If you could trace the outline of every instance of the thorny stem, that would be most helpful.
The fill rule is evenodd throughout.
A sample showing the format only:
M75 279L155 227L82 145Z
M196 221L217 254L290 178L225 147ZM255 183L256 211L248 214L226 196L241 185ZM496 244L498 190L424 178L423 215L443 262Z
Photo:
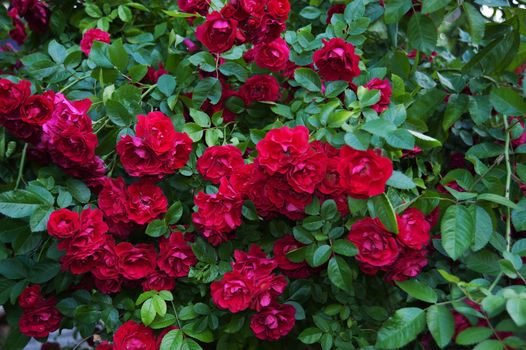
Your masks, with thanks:
M80 77L76 79L72 82L63 87L59 92L62 93L66 90L75 85L81 81L90 77L90 75L87 75Z
M23 173L28 145L29 144L25 143L24 146L21 157L18 174L15 186L15 190L18 189L23 176Z
M147 95L157 87L157 84L153 84L155 85L151 85L141 96L141 100L145 98Z
M174 312L175 317L178 325L179 329L182 329L182 326L179 319L178 314L176 310L175 305L173 301L170 301L171 303L172 308Z
M511 166L509 150L510 150L510 133L508 121L507 116L503 114L503 119L506 133L505 140L505 148L504 153L506 164L506 181L505 198L509 200L510 198L510 191L512 170ZM506 231L507 251L509 252L511 249L511 214L510 209L508 206L506 209Z

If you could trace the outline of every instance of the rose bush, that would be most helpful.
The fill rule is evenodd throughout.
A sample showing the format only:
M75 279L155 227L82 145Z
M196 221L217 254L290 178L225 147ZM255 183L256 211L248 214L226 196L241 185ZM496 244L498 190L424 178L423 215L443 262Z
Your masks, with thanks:
M399 349L474 348L478 350L526 349L526 133L525 126L526 106L526 6L523 0L286 0L72 1L13 0L0 2L0 299L10 331L0 345L9 350L23 349L32 337L43 343L43 349L58 349L61 345L46 340L51 332L72 327L84 340L76 348L103 350L242 349Z

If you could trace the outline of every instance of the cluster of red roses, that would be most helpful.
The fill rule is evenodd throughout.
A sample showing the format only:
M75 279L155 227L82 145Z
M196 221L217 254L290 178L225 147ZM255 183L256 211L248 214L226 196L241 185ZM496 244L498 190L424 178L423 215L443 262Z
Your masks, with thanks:
M32 285L25 288L18 298L18 303L23 310L19 323L20 332L28 336L39 338L40 337L45 337L51 332L58 330L62 319L60 312L56 308L56 298L45 299L42 295L40 285Z
M126 135L117 144L116 149L124 168L129 175L138 177L149 176L154 176L161 178L167 174L172 174L178 169L182 168L187 162L192 149L192 141L186 133L176 132L171 119L161 112L150 112L147 116L139 115L135 130L136 136Z
M273 271L278 267L278 263L273 259L268 258L259 246L252 245L248 253L236 250L234 254L235 261L231 263L232 272L226 273L222 279L211 284L211 293L214 303L219 307L234 313L250 309L257 311L251 318L250 326L257 338L265 340L276 340L288 334L295 325L295 308L287 304L279 304L277 299L284 291L287 285L287 279L282 275L273 274Z
M427 264L427 246L430 240L431 225L426 219L425 215L417 209L409 208L397 218L399 233L396 235L388 231L377 218L371 218L367 217L358 221L353 224L347 238L357 246L359 253L355 258L361 263L360 268L364 273L373 275L380 271L386 271L385 280L401 281L411 278L416 277Z
M63 94L47 91L41 94L31 95L31 83L23 80L16 84L6 79L0 79L0 126L4 127L17 138L32 145L31 154L36 158L44 163L49 162L50 159L67 173L75 177L83 179L89 184L98 183L103 177L106 169L103 161L94 153L98 142L97 137L93 132L92 121L87 114L92 102L88 99L77 101L69 101Z
M24 43L27 37L25 26L21 18L25 19L30 29L35 32L40 33L47 31L49 20L51 13L46 2L38 0L11 0L10 2L11 6L8 12L9 17L11 17L14 29L9 32L9 36L20 45Z
M65 209L61 209L52 213L48 223L48 233L60 240L58 248L67 252L61 259L62 267L74 274L84 274L89 272L93 275L95 285L102 293L115 293L120 291L122 284L134 285L134 281L140 281L144 290L172 290L175 286L175 278L187 276L191 266L197 261L190 246L186 242L182 232L172 232L169 237L160 239L158 254L153 244L142 243L134 245L128 242L116 243L114 237L108 233L108 226L103 220L102 210L94 209L84 209L81 214Z

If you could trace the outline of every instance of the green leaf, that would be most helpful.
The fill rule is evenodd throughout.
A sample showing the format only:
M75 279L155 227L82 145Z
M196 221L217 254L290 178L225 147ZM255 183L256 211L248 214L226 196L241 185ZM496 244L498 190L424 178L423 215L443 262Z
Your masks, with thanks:
M145 231L145 232L148 236L155 237L160 237L167 233L169 229L165 221L157 219L149 223Z
M435 48L437 40L437 29L434 24L432 19L419 13L415 13L411 18L408 25L407 31L407 35L409 42L410 47L423 52L429 55Z
M350 257L354 256L358 254L358 250L356 246L351 242L347 239L340 239L335 241L334 240L332 247L334 252L337 254L345 256Z
M344 137L345 143L351 147L355 149L364 151L368 149L371 139L371 135L368 133L364 131L360 130L355 130L351 132L347 132Z
M473 217L470 212L466 207L459 205L451 205L446 211L441 222L442 245L449 256L454 260L456 260L463 255L472 243L475 234L474 230L475 226L473 221Z
M132 82L136 83L142 80L146 75L148 70L148 66L146 65L140 64L136 64L131 67L128 71L128 73L132 79Z
M67 52L64 46L60 44L55 40L52 40L48 45L48 52L51 57L55 62L59 64L63 63L65 58L67 54Z
M501 87L492 89L490 96L490 101L494 107L498 112L503 114L507 116L526 115L526 102L524 98L516 92L511 88Z
M152 323L155 318L156 314L152 299L147 299L143 304L140 311L141 319L144 325L148 326L148 325Z
M313 257L313 267L318 267L324 264L330 258L331 254L331 247L328 245L320 245L315 251Z
M519 298L513 298L509 299L506 303L506 309L508 313L512 319L518 327L522 327L526 325L526 299Z
M211 121L209 115L201 111L193 109L190 109L190 115L197 125L202 126L200 127L206 128L210 127L210 125Z
M41 197L34 193L26 190L16 190L0 193L0 213L11 218L21 218L30 216L42 205L46 203Z
M301 86L310 91L315 92L320 92L322 84L321 85L321 80L317 73L315 73L312 69L306 68L297 68L294 73L294 77L297 83Z
M158 89L166 96L168 97L172 95L174 91L176 86L176 82L175 78L171 75L167 74L163 74L165 75L160 76L158 80L157 85Z
M194 106L196 109L200 108L204 101L208 98L213 105L217 104L221 97L221 93L222 89L221 85L218 79L210 77L198 81L193 91L192 99Z
M473 350L500 350L504 349L504 345L503 344L500 340L485 340L473 348Z
M452 314L445 305L433 305L428 308L426 316L428 328L435 341L440 348L446 347L450 342L454 334L455 328L455 323L454 318Z
M182 129L182 131L187 133L189 137L194 141L192 142L197 142L201 140L203 135L203 131L202 127L194 123L185 123Z
M369 210L372 217L378 217L382 223L388 231L397 234L398 232L398 226L397 222L396 215L389 199L385 194L383 194L370 198L368 203L369 204Z
M493 223L487 211L482 207L474 205L474 206L469 207L474 219L475 228L475 232L476 232L472 246L472 250L476 251L480 250L485 247L491 238L493 231Z
M502 205L510 208L515 209L519 207L514 203L508 199L502 196L496 194L490 193L484 193L477 196L477 200L483 201L487 201Z
M403 129L398 129L389 133L385 138L386 142L392 147L401 149L410 150L414 150L415 139L411 133L407 130Z
M321 15L321 11L319 8L312 6L306 6L300 11L299 15L304 18L307 19L312 20L317 18Z
M184 339L183 331L179 329L175 330L171 330L163 337L159 350L182 350Z
M208 343L212 342L214 340L213 333L208 329L201 331L198 332L193 330L189 328L183 328L183 332L187 335L198 340L203 342Z
M452 0L425 0L427 1L423 1L422 12L422 13L426 14L434 12L443 8L447 6L451 1Z
M124 105L119 102L112 100L107 100L105 106L106 106L106 110L108 117L111 121L113 123L118 126L122 127L127 126L131 124L134 117L128 110Z
M55 262L41 262L32 266L28 278L31 283L41 284L45 283L49 281L57 275L60 271L61 265Z
M464 7L468 22L470 27L470 31L471 37L476 44L480 43L484 36L484 33L487 20L480 12L480 11L468 2L465 2L461 5Z
M392 0L385 2L385 11L384 16L386 24L394 24L398 22L411 8L412 4L412 0Z
M494 333L490 328L482 327L469 327L458 334L455 340L457 344L462 345L471 345L476 344L490 337Z
M412 297L429 303L436 303L438 299L437 293L430 287L416 280L405 280L407 281L398 282L397 280L396 284L403 290Z
M321 330L315 327L311 327L303 330L298 336L298 338L302 343L307 344L313 344L319 341L322 335L323 334Z
M408 130L411 134L417 138L417 144L420 144L425 147L439 147L443 144L441 142L431 137L414 130Z
M378 332L376 346L381 349L398 349L408 344L416 338L425 329L426 321L424 310L414 307L398 309L393 316L387 320L387 321Z
M444 131L449 130L457 120L459 120L462 115L466 112L468 108L469 98L465 94L458 95L454 94L449 98L442 122L442 127Z
M110 47L108 49L108 55L111 63L121 71L125 71L127 68L129 60L129 56L123 45L122 39L119 38L115 41L111 43Z
M383 137L387 137L389 133L393 132L397 129L395 125L390 121L386 119L375 119L366 122L362 127L362 130L368 131L372 134L377 135Z
M416 188L416 185L411 178L410 178L404 174L398 171L393 171L392 175L388 180L386 184L392 187L400 189L411 189Z
M118 15L120 19L124 22L129 22L133 19L133 15L131 11L128 6L123 5L119 5L118 10Z
M246 68L237 63L229 61L230 62L226 62L219 67L220 72L225 75L228 76L235 76L239 81L243 82L247 80L249 75L249 74Z
M81 203L88 203L90 199L91 195L90 189L81 181L76 179L68 179L66 182L66 186L68 190L75 199Z
M156 312L159 316L164 317L166 314L167 310L167 306L165 300L163 299L158 295L154 295L152 298L153 305Z
M329 261L328 268L327 268L329 280L337 287L345 291L349 291L352 286L353 274L349 266L346 261L342 258L338 256L333 256Z
M168 225L173 225L178 222L181 218L183 213L183 207L181 202L179 200L170 206L165 216L165 220Z

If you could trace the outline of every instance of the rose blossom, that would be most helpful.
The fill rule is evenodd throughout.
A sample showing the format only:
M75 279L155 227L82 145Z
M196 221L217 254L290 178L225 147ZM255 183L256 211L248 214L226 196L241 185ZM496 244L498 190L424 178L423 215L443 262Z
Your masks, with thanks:
M246 105L248 106L255 102L259 102L266 101L274 102L278 100L280 96L279 92L280 86L276 78L270 75L261 74L263 75L255 75L246 80L239 90L240 95Z
M206 0L178 0L178 4L179 8L182 12L191 13L197 13L203 16L206 15L210 6L210 2Z
M0 123L2 120L2 116L8 115L15 111L20 106L24 103L31 93L31 84L29 81L23 80L16 84L11 81L7 79L2 78L0 81Z
M134 246L128 242L121 242L115 246L115 251L119 259L119 269L121 274L126 278L132 280L142 279L155 271L156 259L156 253L153 245L149 244L141 243Z
M18 324L20 332L26 336L38 338L47 337L52 332L58 330L62 319L60 312L56 309L54 300L49 300L32 308L24 310Z
M343 146L340 150L340 162L337 169L340 176L340 184L350 195L356 198L366 198L382 194L385 190L385 184L392 174L393 170L392 162L387 158L378 155L372 150L362 151L356 150L348 146Z
M140 225L148 223L159 217L162 214L166 213L168 204L167 200L161 189L152 182L147 180L141 180L128 187L128 194L127 211L130 219Z
M174 289L176 284L175 279L162 272L157 271L151 274L150 274L145 278L141 284L143 291L155 290L158 291L166 290L170 291Z
M390 100L392 93L392 89L390 84L388 80L382 80L377 78L373 78L373 79L363 86L370 90L380 90L380 100L375 104L371 108L377 112L380 113L386 110L390 104Z
M247 252L240 250L234 250L234 257L235 261L231 263L232 269L242 274L248 278L257 280L259 276L269 275L277 266L276 262L272 259L268 258L267 256L260 246L252 244Z
M357 260L371 265L377 267L381 267L390 265L395 261L399 254L400 249L396 241L393 237L391 233L386 230L378 219L367 217L352 224L348 239L355 244L359 251L356 257Z
M295 324L295 316L296 310L292 305L286 304L279 305L274 305L263 309L251 317L250 323L250 327L258 339L272 341L277 340L287 335L291 331Z
M146 115L140 115L136 117L138 121L135 129L137 137L142 138L144 142L155 154L160 155L165 153L172 149L175 141L176 135L173 124L169 117L161 112L151 112Z
M273 250L275 259L281 272L287 276L291 278L298 279L308 278L312 273L313 269L307 265L305 261L297 263L290 261L286 255L289 252L295 250L304 246L305 245L295 240L295 238L291 235L286 235L274 242L274 246Z
M159 256L157 262L158 268L171 277L182 277L187 276L191 266L196 264L197 260L191 248L186 242L182 233L180 232L174 232L167 238L161 238L159 245Z
M64 209L57 210L51 213L47 225L47 230L48 234L56 238L62 239L71 238L79 231L80 227L80 223L79 214L64 208Z
M251 305L250 307L255 310L260 311L265 308L277 301L277 297L283 293L288 283L287 279L282 275L271 275L257 274L254 278L254 289L255 289Z
M25 122L29 124L42 125L52 117L52 112L54 108L54 92L50 91L46 91L41 95L34 95L29 97L21 106L20 111L21 119Z
M113 343L113 350L129 350L133 349L142 350L156 350L156 338L152 329L149 328L130 320L121 325L114 334Z
M82 39L80 43L81 50L85 53L86 56L89 56L89 54L93 45L94 41L98 41L109 44L110 42L110 34L102 30L96 28L92 28L87 30L84 34Z
M301 193L303 192L312 194L325 177L328 162L326 154L316 152L311 150L302 156L296 159L286 175L287 177L287 181L295 191Z
M409 208L401 215L397 218L399 230L399 233L396 237L402 244L412 249L420 250L428 244L430 239L430 231L431 227L424 214L417 209L413 208Z
M206 16L206 21L195 29L195 34L198 40L212 53L218 54L229 50L233 45L236 38L237 28L237 21L231 18L225 18L218 12L214 12Z
M267 10L271 16L283 22L284 22L288 19L290 10L291 10L291 6L289 0L269 0L267 4Z
M278 37L277 39L269 43L265 43L254 46L254 59L256 63L259 67L268 69L276 72L282 70L286 67L289 57L290 51L286 41Z
M251 282L238 272L227 272L220 281L213 282L211 285L211 293L214 303L219 307L223 309L228 309L230 312L235 313L245 310L250 306L254 287Z
M415 251L415 250L408 249L401 253L399 257L392 266L390 266L385 277L386 280L391 281L403 281L418 276L422 270L428 263L427 254L426 250Z
M232 145L227 145L223 146L214 146L207 148L197 162L196 168L205 179L215 184L219 183L223 177L229 177L235 169L244 165L244 162L241 151L236 147Z
M352 83L352 79L360 74L359 63L360 57L355 54L354 45L347 43L342 39L338 38L334 38L328 41L323 38L324 47L314 52L313 59L315 65L322 79L326 81L344 80Z
M41 293L41 289L40 285L32 285L25 288L18 298L18 303L21 308L26 309L30 309L35 308L41 304L45 303L45 299L43 297Z

